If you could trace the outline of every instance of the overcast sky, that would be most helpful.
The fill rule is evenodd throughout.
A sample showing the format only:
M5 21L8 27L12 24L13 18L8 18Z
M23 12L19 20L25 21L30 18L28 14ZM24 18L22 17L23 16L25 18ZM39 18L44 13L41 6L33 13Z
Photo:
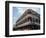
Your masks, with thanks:
M27 7L26 8L24 7L13 7L13 24L16 24L16 22L20 16L24 13L25 10L30 9L34 10L35 11L40 14L40 8L30 7L31 8Z

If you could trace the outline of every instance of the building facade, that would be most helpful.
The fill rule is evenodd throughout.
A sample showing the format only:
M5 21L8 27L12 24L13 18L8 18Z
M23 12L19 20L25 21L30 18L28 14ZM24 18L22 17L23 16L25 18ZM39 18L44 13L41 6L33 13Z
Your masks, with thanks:
M31 9L27 9L22 16L18 19L16 23L16 28L15 26L14 30L36 30L40 29L40 14L39 14L33 10Z

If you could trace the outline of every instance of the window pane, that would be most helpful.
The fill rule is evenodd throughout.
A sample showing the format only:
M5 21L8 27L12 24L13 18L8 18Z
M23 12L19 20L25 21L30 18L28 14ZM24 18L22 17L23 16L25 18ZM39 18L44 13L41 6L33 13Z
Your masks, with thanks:
M33 22L35 22L35 18L33 18Z
M37 24L38 23L38 19L36 19Z

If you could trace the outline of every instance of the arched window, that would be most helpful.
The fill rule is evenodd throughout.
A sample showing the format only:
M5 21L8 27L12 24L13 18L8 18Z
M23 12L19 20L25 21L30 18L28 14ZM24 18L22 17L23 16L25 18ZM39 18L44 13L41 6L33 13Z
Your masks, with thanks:
M35 22L35 18L33 18L33 24Z
M39 23L40 25L40 21L39 19Z
M32 17L28 17L28 21L31 21L32 23Z
M37 18L36 20L37 24L39 22Z

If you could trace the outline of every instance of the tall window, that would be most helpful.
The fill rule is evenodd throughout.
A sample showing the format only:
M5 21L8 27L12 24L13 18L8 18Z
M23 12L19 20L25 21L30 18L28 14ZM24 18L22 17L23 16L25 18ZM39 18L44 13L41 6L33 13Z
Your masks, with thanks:
M36 20L37 24L39 22L37 18Z
M40 21L39 19L39 23L40 25Z
M31 21L32 23L32 17L28 17L28 21Z
M33 24L35 22L35 18L33 18Z

